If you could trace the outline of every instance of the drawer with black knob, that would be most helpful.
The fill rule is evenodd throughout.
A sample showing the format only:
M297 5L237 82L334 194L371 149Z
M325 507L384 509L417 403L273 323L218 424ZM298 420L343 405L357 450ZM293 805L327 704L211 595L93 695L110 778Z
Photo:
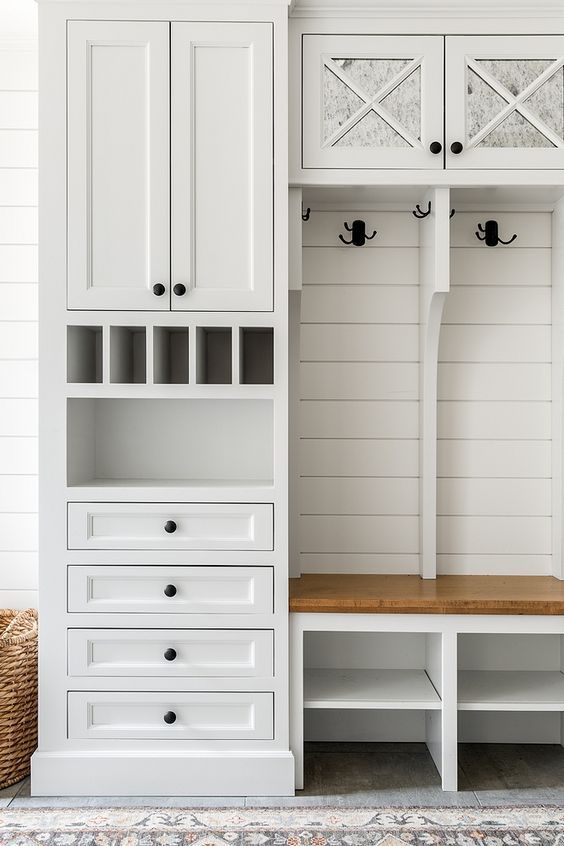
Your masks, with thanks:
M68 676L109 677L201 677L232 678L273 677L273 630L223 629L212 630L204 629L68 629Z
M242 550L258 550L265 551L273 549L273 505L268 503L87 503L71 502L68 506L68 549L123 549Z
M274 731L273 716L274 696L272 692L247 691L243 692L162 692L68 691L68 734L70 739L90 739L211 740L272 740Z
M269 567L153 565L86 565L68 566L68 611L72 613L138 613L227 615L238 614L271 614L273 610L273 569Z

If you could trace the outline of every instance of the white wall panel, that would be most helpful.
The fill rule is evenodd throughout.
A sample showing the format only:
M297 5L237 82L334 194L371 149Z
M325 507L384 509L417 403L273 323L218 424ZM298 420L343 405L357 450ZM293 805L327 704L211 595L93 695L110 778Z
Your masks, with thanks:
M473 233L483 216L466 213L454 217L451 259L452 293L448 296L440 347L438 427L438 573L546 575L551 572L551 254L551 215L544 213L498 214L500 231L507 239L516 231L519 237L513 245L488 248L478 242Z
M304 241L299 388L299 426L300 440L298 464L299 553L301 572L418 572L419 496L418 486L419 388L419 251L418 247L419 225L411 214L358 211L318 212L314 209L302 228ZM343 219L364 218L368 231L378 230L378 235L362 249L339 244L338 234L343 231Z
M37 598L37 347L37 50L0 42L0 606L18 608L36 606Z

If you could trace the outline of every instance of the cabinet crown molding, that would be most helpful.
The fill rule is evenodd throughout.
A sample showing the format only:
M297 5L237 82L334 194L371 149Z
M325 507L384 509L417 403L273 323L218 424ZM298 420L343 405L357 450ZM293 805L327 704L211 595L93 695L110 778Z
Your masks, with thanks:
M537 3L526 0L496 0L493 4L487 0L473 0L472 5L465 0L378 0L338 0L290 0L290 14L294 17L343 17L348 18L391 17L395 18L410 17L426 18L430 17L461 18L489 18L494 19L512 17L564 17L564 4L559 0L541 0Z

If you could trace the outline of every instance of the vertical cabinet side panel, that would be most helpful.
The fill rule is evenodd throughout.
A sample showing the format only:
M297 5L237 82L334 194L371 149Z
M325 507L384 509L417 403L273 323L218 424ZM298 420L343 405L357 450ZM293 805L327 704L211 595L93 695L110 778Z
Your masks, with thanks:
M420 571L422 578L436 578L437 466L437 396L439 340L442 315L446 296L449 289L449 235L450 193L449 188L437 188L430 191L425 200L431 203L432 215L421 221L420 258Z

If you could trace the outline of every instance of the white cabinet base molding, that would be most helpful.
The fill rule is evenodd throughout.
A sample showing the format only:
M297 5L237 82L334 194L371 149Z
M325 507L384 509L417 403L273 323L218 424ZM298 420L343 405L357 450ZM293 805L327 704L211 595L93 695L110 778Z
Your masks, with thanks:
M291 752L215 752L208 750L202 753L173 750L166 753L145 750L136 752L115 750L110 753L103 749L98 751L48 752L36 752L33 757L32 792L34 796L109 796L236 796L241 794L243 772L246 790L251 795L274 796L292 795L294 761Z

